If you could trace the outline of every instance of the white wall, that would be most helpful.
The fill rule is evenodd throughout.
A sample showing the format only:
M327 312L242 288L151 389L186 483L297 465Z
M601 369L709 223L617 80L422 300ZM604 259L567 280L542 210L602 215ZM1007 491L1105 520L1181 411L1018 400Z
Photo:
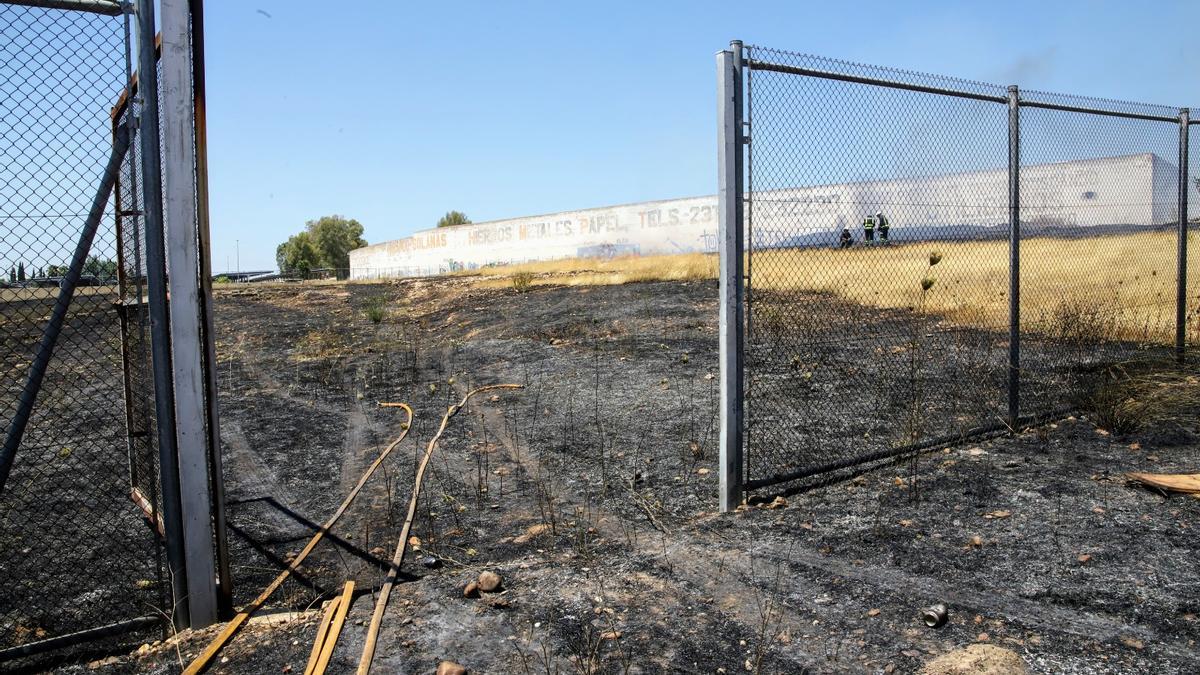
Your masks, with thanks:
M458 269L473 269L483 265L576 257L597 257L628 254L651 255L714 250L717 221L715 196L642 203L566 212L421 231L409 237L361 248L350 253L351 278L431 274Z
M488 265L576 257L593 257L715 251L717 228L716 196L708 196L589 209L421 231L412 236L358 249L350 253L352 279L424 275ZM968 229L1008 227L1007 168L920 178L838 184L755 193L750 214L755 246L833 245L841 226L848 225L859 239L863 215L880 211L887 213L895 239L945 236ZM1174 165L1148 153L1023 167L1021 177L1023 220L1032 227L1083 227L1103 225L1159 225L1176 219ZM1193 184L1189 200L1200 201Z

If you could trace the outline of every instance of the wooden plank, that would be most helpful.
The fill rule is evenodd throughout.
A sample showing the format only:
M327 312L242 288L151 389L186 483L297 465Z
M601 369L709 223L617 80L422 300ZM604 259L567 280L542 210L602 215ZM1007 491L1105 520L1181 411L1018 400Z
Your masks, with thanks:
M326 607L318 627L312 650L304 671L304 675L311 675L319 659L335 611L340 603L340 596L330 601Z
M323 675L327 668L350 606L353 600L353 592L355 584L353 580L348 580L345 585L336 613L331 624L327 635L323 641L321 653L311 675Z
M1192 494L1200 494L1200 474L1162 474L1133 472L1126 474L1127 479L1134 482L1168 491Z

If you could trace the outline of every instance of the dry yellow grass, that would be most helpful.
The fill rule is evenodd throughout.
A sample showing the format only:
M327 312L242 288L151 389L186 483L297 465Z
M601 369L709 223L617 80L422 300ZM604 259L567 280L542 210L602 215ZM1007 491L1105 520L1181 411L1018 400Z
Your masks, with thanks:
M928 276L935 281L924 297L925 310L953 322L997 328L1007 325L1008 299L1008 244L1005 240L898 244L841 250L823 249L787 249L764 251L753 256L753 284L756 291L797 291L830 293L848 301L880 308L907 308L922 302L920 282ZM1065 323L1081 321L1111 337L1154 342L1170 342L1174 335L1176 240L1174 232L1150 232L1079 239L1032 238L1022 242L1022 323L1028 330L1059 330ZM511 287L515 273L533 273L532 285L606 285L639 281L715 279L718 262L715 255L686 254L670 256L625 257L606 260L573 259L531 263L480 270L478 284L489 287ZM1200 281L1200 254L1189 256L1188 278ZM1192 291L1189 315L1195 317L1200 301ZM935 251L942 255L939 263L931 267L928 256ZM1193 318L1190 339L1200 328Z
M895 245L838 252L814 249L765 252L755 257L754 287L765 289L827 292L857 303L883 308L910 307L921 303L921 280L930 276L935 283L924 296L924 309L953 321L991 326L1006 326L1008 309L1008 243L1003 241ZM1154 232L1079 239L1032 238L1021 242L1021 306L1023 326L1035 330L1062 328L1062 322L1081 319L1101 326L1109 336L1150 341L1170 341L1174 330L1176 238L1172 232ZM1200 265L1192 256L1188 273L1193 280L1200 271ZM942 261L930 267L929 253L940 252Z
M531 285L570 285L574 286L611 285L643 281L676 281L716 279L719 258L711 254L681 254L675 255L618 257L609 259L586 259L578 258L510 265L460 273L482 276L477 285L485 287L511 287L513 278L522 273L534 274Z

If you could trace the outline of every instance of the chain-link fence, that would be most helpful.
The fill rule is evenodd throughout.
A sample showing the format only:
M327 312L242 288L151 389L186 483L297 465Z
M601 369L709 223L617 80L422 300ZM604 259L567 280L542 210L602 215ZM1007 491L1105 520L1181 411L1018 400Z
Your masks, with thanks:
M120 247L115 202L110 196L118 175L128 176L135 155L125 152L129 136L113 126L111 113L128 80L128 24L119 7L94 3L90 12L0 4L0 221L4 277L0 287L5 452L0 458L11 471L0 485L0 659L4 660L100 637L127 642L130 630L154 628L162 623L164 586L160 548L153 531L155 465L144 460L151 435L147 421L129 419L121 398L152 395L144 382L130 381L122 364L133 333L127 311L129 251Z
M1195 223L1200 215L1200 203L1189 199L1187 206L1188 222L1185 244L1182 248L1184 266L1187 273L1184 286L1184 294L1186 306L1184 336L1187 347L1194 347L1200 343L1200 274L1194 273L1200 263L1200 236L1197 232L1200 227ZM1193 196L1192 187L1200 191L1200 118L1200 114L1193 112L1189 119L1186 163L1187 169L1186 176L1191 183L1188 194Z
M135 83L132 97L124 91L113 107L111 117L111 133L115 137L122 132L129 134L131 146L114 188L115 210L115 231L117 239L117 276L119 297L115 305L120 320L126 425L128 431L130 496L160 537L165 537L165 527L162 518L161 481L158 468L157 418L155 412L155 400L148 292L148 268L145 222L140 205L144 203L141 175L141 148L136 124L131 124L131 114L136 119L137 88Z
M1085 405L1099 383L1137 362L1172 359L1198 340L1195 254L1181 263L1180 203L1185 197L1197 215L1196 170L1180 174L1180 109L1064 96L831 60L758 47L743 48L736 86L739 133L744 133L740 194L745 241L744 474L747 489L809 478L1008 427ZM1184 270L1191 285L1186 297L1178 295L1177 281Z

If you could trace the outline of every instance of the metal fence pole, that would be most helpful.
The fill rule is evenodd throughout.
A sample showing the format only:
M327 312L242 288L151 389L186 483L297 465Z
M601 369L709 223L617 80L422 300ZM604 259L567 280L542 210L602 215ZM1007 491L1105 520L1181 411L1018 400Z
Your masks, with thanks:
M1020 104L1018 87L1014 85L1008 88L1009 135L1008 159L1010 234L1009 307L1009 366L1008 389L1008 420L1012 428L1016 426L1020 411L1020 186Z
M745 165L740 165L738 177L739 193L744 198L742 218L744 225L744 250L752 250L754 246L753 221L753 147L750 138L753 134L753 119L752 69L744 67L745 59L752 58L752 51L744 50L740 41L734 41L737 47L734 51L735 71L739 79L738 93L745 97L739 105L739 133L744 134L738 146L744 148L744 154L739 153L739 161L743 161ZM745 278L744 299L746 310L744 340L753 340L754 328L753 323L754 317L752 309L754 288L753 257L748 255L745 258ZM748 436L750 431L747 426L745 432Z
M720 368L720 511L726 512L736 508L742 502L743 470L743 344L744 340L743 259L742 199L740 177L742 147L740 74L737 70L741 43L733 43L734 51L722 51L717 54L718 88L718 194L720 274L719 344Z
M231 577L226 533L224 474L221 453L221 443L216 374L215 333L212 312L212 282L209 216L206 105L206 85L203 0L188 0L191 13L192 65L196 152L197 223L200 255L201 313L205 334L206 359L205 364L205 378L208 398L209 462L212 490L214 532L217 551L217 583L219 616L223 619L233 618Z
M182 530L178 457L176 450L176 434L165 264L159 120L154 5L153 0L139 0L137 5L138 37L140 120L140 149L142 165L147 286L150 322L155 401L159 455L162 507L169 580L172 588L172 619L176 630L189 627L189 607Z
M160 0L162 44L161 64L164 198L170 297L169 308L184 545L191 627L198 628L215 623L218 615L215 583L215 556L209 466L208 419L204 362L206 330L202 330L198 241L194 104L192 76L190 11L187 0Z
M1181 363L1185 357L1186 320L1188 209L1188 163L1189 153L1188 144L1189 136L1190 110L1185 108L1180 111L1179 120L1180 126L1178 176L1178 215L1177 272L1176 326L1175 349L1177 358Z

